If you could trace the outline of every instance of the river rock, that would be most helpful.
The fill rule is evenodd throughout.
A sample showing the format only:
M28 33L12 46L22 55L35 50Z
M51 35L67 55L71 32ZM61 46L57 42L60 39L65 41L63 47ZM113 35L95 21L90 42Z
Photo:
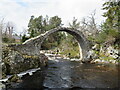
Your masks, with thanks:
M97 60L94 60L95 63L103 62L99 59L95 59Z
M38 55L40 56L36 55L32 55L32 56L25 54L19 53L21 52L14 50L12 47L6 46L3 47L2 58L2 73L4 76L7 75L11 74L15 74L31 69L41 67L43 67L47 65L47 62L48 58L43 54Z
M19 82L20 81L20 77L16 74L12 75L8 80L8 82Z
M0 90L4 90L5 89L5 85L0 82Z
M96 63L100 62L105 63L116 63L116 65L119 59L119 53L117 48L113 48L115 47L109 45L109 46L97 44L95 44L92 48L91 52L90 50L91 53L89 53L89 58L90 56L93 61L90 62L92 63Z

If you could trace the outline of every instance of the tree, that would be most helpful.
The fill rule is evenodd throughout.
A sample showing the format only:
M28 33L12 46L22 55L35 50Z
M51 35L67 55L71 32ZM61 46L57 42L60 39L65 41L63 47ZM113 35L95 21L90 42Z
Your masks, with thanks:
M15 41L14 37L13 39L13 34L15 34L15 25L11 22L6 22L8 23L4 23L4 24L1 29L2 29L2 41L6 43L14 43Z
M33 29L32 29L30 34L30 38L35 37L35 33Z
M118 43L120 43L120 33L119 29L120 23L120 1L111 0L106 2L103 4L103 10L107 10L106 11L103 15L105 18L106 16L106 20L103 24L102 27L104 31L108 36L108 38L111 37L116 39L112 42L115 43L113 42Z
M61 18L57 17L59 16L53 16L55 17L51 17L49 21L49 26L50 24L51 28L55 28L61 26L61 22L62 22Z
M12 22L8 22L6 25L6 29L5 34L10 38L12 38L13 33L15 29L15 28Z
M77 18L76 20L74 16L73 19L72 23L69 23L69 25L71 28L78 29L80 26L80 22L77 22Z
M118 1L118 2L114 0L114 1L112 0L108 0L110 1L106 1L103 5L103 10L107 11L103 14L103 18L104 17L106 18L105 22L102 23L101 28L101 32L98 33L93 39L95 42L101 44L102 42L102 44L104 43L109 45L120 44L120 35L119 28L120 24L119 20L120 10L120 1Z
M77 21L77 19L74 16L72 21L72 23L69 23L69 27L74 29L79 29L80 28L80 22ZM72 35L69 34L67 34L67 36L66 36L66 41L68 41L67 38L69 38L69 43L71 46L76 47L77 44L79 43L76 40ZM69 45L68 46L69 46ZM70 47L69 47L70 48ZM72 48L72 47L71 48Z
M3 26L4 17L3 19L2 17L2 20L0 22L0 30L2 34L3 32L4 24Z
M116 2L118 1L112 0L110 0L106 2L103 4L103 10L107 10L106 11L103 15L105 18L106 16L106 24L107 24L109 28L114 28L120 25L120 21L119 23L118 20L120 18L118 18L120 14L120 1ZM118 29L118 28L117 27L117 29Z
M60 27L62 22L61 18L57 17L59 16L53 16L55 17L51 17L49 21L49 29L51 29L55 28ZM53 39L52 43L55 42L57 42L57 45L60 44L62 36L63 33L59 32L60 33L55 33L49 36L51 37L47 40L51 41L51 39Z
M46 16L44 19L43 16L42 15L36 18L33 16L31 16L28 26L28 33L31 34L32 32L32 35L34 31L34 37L43 33L44 33L49 30L55 28L59 26L61 26L61 22L62 22L61 18L60 18L57 16L51 17L49 20L49 18L46 14Z
M22 36L22 40L20 41L24 42L28 39L29 39L25 34Z
M37 17L39 18L34 18L34 16L31 16L30 20L28 24L28 33L31 35L32 32L32 36L34 31L34 37L42 33L43 33L42 30L42 16Z
M86 37L92 36L93 38L98 32L99 34L99 31L98 26L96 22L95 15L96 15L95 10L90 14L90 15L82 19L80 27L80 32L81 30Z
M53 29L54 28L60 27L62 24L61 25L62 21L61 18L57 16L50 17L50 18L46 15L45 19L41 14L41 16L34 18L36 17L32 16L31 17L29 21L28 27L28 31L30 38L33 37L37 36L44 33L49 30ZM64 33L55 33L51 35L50 35L48 39L47 38L44 44L47 42L47 43L51 43L54 47L55 44L55 46L59 44L60 44L60 42L62 39L62 34Z

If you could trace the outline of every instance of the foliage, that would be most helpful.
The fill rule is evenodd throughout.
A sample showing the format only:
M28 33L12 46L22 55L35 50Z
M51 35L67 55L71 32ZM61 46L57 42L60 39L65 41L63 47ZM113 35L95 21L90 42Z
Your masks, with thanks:
M34 16L31 16L31 18L28 25L28 32L30 35L30 37L34 37L43 33L44 33L49 30L57 27L61 26L61 22L62 22L61 18L60 18L57 16L51 17L50 20L48 16L47 15L44 19L42 15L40 16L35 18Z
M62 22L61 18L57 17L59 16L53 16L55 17L51 17L49 21L49 23L50 29L55 28L59 26L61 26L61 22Z
M5 37L1 39L3 40L2 41L6 43L9 41L9 38Z
M72 35L68 34L64 39L59 46L58 46L61 51L60 54L62 54L66 56L69 56L71 58L79 58L79 50L78 43L74 37ZM70 56L69 54L70 52Z
M15 43L15 39L13 38L6 37L2 37L2 42L5 43Z
M30 39L24 34L22 37L21 43L22 42L24 42L28 39Z
M120 43L120 33L119 29L120 23L119 19L120 11L120 2L112 1L111 0L106 2L103 4L103 10L107 10L106 11L103 15L103 17L107 17L106 18L105 22L101 25L101 30L103 30L96 35L94 36L96 37L90 37L88 38L94 42L103 44L102 43L114 44L117 43L117 44Z
M103 10L107 10L106 11L103 16L107 18L106 21L107 28L108 27L110 28L114 28L119 29L116 27L120 25L120 22L118 22L118 18L120 14L120 1L116 2L118 1L114 1L110 0L110 1L104 3L103 6Z
M106 12L102 15L107 18L106 19L105 23L104 23L102 28L104 33L106 33L109 37L107 38L112 37L116 39L114 40L120 40L120 34L119 29L120 23L119 19L120 11L120 1L116 2L118 1L110 1L112 0L109 1L104 3L103 6L103 10L106 10Z
M116 59L110 56L109 57L102 53L99 54L100 59L109 61L110 60L116 60Z
M77 18L76 20L74 16L72 23L69 23L69 25L71 28L78 29L80 26L80 22L77 22Z
M49 50L47 49L52 49L60 45L64 39L65 37L65 33L63 32L57 32L59 33L54 33L51 35L49 35L43 43L42 45L42 49Z
M48 18L50 17L46 16L44 19L43 16L36 17L36 18L33 16L32 15L28 25L28 32L30 36L30 38L37 36L44 33L49 30L53 29L54 28L60 27L62 25L62 21L60 17L56 16ZM60 33L62 32L58 33L54 33L47 38L42 45L43 50L44 49L46 49L50 48L48 49L52 48L52 44L53 46L54 47L60 44L60 43L62 39L62 37L64 33Z
M93 36L92 37L96 35L96 33L97 35L100 30L99 27L96 22L96 18L95 14L96 16L95 9L91 14L86 17L83 18L80 23L80 28L79 29L86 37L87 39L89 36Z
M5 43L15 43L16 42L14 37L12 36L17 35L14 31L15 31L15 25L11 22L4 22L4 17L0 23L0 29L2 37L2 42Z

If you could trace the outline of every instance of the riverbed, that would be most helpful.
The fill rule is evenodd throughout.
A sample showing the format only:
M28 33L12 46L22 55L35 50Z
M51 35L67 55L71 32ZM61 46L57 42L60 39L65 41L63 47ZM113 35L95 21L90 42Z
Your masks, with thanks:
M79 89L77 90L84 88L119 88L118 81L119 83L119 77L118 73L120 69L119 70L118 65L112 64L83 64L78 61L70 61L69 59L55 58L48 61L48 66L43 69L33 73L33 75L26 75L23 77L22 78L22 82L20 83L12 84L12 88L9 90L12 90L16 88L16 90L19 88L21 90L38 90L36 89L40 90L42 89L47 90L52 89L57 90L58 88L63 90L64 89ZM6 87L9 88L11 87Z

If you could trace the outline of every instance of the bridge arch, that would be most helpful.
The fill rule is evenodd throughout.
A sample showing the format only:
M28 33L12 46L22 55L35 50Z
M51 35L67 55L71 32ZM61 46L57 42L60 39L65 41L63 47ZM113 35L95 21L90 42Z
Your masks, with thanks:
M75 38L78 42L80 54L80 60L82 60L84 58L85 54L86 52L87 54L88 49L87 51L88 47L88 43L87 40L83 34L81 34L83 33L78 30L70 28L58 28L60 29L57 28L55 29L53 29L45 33L44 36L43 40L41 42L41 46L42 44L48 36L54 33L58 32L63 31L68 33L74 37L75 37Z
M80 50L80 60L84 61L88 61L88 60L87 56L88 58L88 53L89 49L90 49L88 40L86 38L83 34L83 33L78 30L72 28L58 27L60 28L55 28L50 30L45 33L38 36L30 39L26 41L21 45L17 45L17 48L16 49L20 47L20 48L19 52L20 51L23 53L30 55L38 55L40 54L41 46L44 41L48 36L52 34L60 31L64 31L70 34L74 37L75 37L75 38L78 42L78 43Z

